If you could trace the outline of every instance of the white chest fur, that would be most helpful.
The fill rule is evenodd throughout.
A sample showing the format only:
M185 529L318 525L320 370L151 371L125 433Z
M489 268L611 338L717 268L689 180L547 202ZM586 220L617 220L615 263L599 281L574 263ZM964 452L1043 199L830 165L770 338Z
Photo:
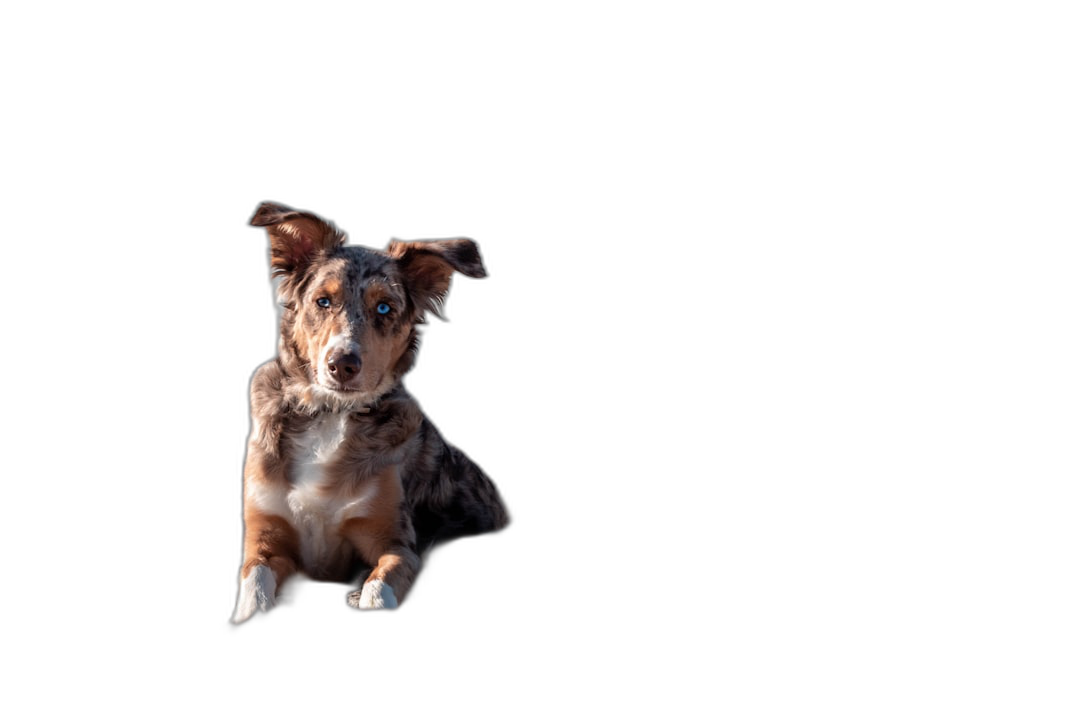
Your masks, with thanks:
M299 535L301 559L308 572L317 571L336 563L347 549L346 542L339 532L342 523L351 518L362 517L370 504L373 487L359 493L344 493L334 486L335 479L328 472L336 457L345 438L348 426L348 413L321 415L295 442L292 465L289 470L291 485L285 498L289 516Z
M344 439L348 418L346 414L327 414L319 417L295 441L292 467L290 473L295 492L308 488L316 489L326 485L325 470L328 464L332 462Z

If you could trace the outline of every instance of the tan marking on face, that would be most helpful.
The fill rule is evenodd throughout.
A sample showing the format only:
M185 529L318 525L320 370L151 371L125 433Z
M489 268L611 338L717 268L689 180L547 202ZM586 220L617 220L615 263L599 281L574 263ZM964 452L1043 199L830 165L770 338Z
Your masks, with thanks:
M361 367L362 387L366 390L373 390L388 380L398 360L407 348L408 331L401 332L391 335L381 335L371 328L366 328L360 341L362 362Z
M338 278L332 277L325 280L322 284L320 290L316 291L316 295L329 297L333 300L339 297L342 289L342 283Z
M397 363L408 347L412 322L401 322L402 315L408 310L404 290L400 284L389 283L380 279L374 279L364 288L362 301L366 318L359 341L361 349L363 385L365 390L372 390L390 378ZM391 312L385 316L379 316L377 308L383 301L391 306Z
M307 363L314 373L321 366L325 372L325 365L332 338L336 336L346 336L349 332L348 318L343 314L330 309L323 309L315 306L318 312L308 309L304 312L298 312L294 321L292 334L298 348L303 355L302 359Z

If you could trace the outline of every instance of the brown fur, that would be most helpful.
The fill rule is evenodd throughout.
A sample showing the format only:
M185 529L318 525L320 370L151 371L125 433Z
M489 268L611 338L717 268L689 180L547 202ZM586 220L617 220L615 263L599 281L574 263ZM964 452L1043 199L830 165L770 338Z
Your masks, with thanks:
M299 541L295 529L281 517L255 511L245 512L245 531L244 560L241 572L241 577L247 577L253 567L260 564L268 565L274 572L279 584L297 570Z
M265 202L256 212L251 223L269 230L272 274L280 278L279 294L283 307L278 357L256 370L251 387L252 432L245 467L245 537L241 581L261 564L271 569L278 585L297 569L317 578L345 580L363 564L373 567L365 582L380 580L391 588L397 601L405 597L420 567L420 553L437 540L500 529L509 519L493 483L466 455L445 442L400 382L414 362L419 340L417 328L427 312L439 313L455 270L476 278L486 274L475 242L464 238L421 242L393 241L386 252L344 245L346 235L313 214ZM235 621L248 618L241 610L246 593L243 582ZM360 589L348 596L349 605L362 605Z

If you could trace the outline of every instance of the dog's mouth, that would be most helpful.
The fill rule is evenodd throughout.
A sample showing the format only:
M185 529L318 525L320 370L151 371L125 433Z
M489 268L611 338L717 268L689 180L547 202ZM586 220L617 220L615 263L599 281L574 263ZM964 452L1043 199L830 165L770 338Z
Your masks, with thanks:
M314 407L329 408L337 412L348 410L359 410L371 405L392 389L393 382L383 375L373 388L367 389L360 381L343 383L332 379L319 379L309 385L309 392L306 397L306 402Z
M323 382L319 383L322 388L329 391L342 394L354 394L364 392L359 382L348 383L344 383L334 380L327 382Z
M378 394L386 389L383 386L387 376L383 373L379 374L377 382L371 382L371 378L358 374L354 377L346 381L334 378L330 373L326 372L316 379L316 384L320 389L334 394L352 397L360 395L368 396Z

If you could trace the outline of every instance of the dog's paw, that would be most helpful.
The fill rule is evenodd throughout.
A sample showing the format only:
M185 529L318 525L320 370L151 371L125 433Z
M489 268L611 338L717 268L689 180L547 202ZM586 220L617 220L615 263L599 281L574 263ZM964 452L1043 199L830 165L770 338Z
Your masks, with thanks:
M359 609L393 609L398 607L397 599L392 587L377 579L366 582L361 589L351 592L347 597L348 604L352 607Z
M257 610L267 611L274 606L276 590L276 580L271 569L264 565L256 565L251 571L241 582L236 607L231 621L235 624L242 623L251 617Z

